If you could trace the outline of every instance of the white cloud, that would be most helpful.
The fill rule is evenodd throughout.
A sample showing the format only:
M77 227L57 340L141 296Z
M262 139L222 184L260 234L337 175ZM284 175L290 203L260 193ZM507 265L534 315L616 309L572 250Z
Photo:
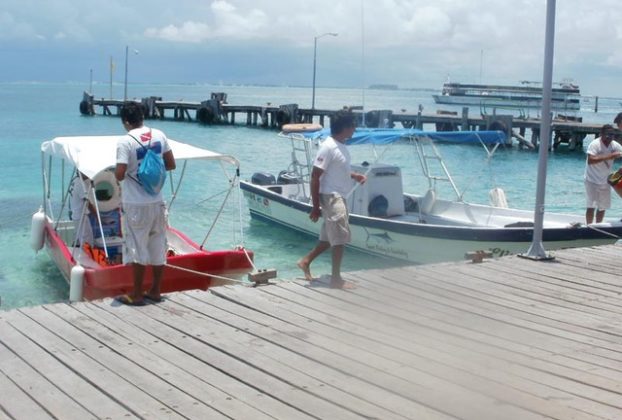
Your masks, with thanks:
M203 23L191 21L188 21L179 26L176 26L171 24L159 29L155 28L147 28L145 31L145 36L149 38L157 38L169 41L191 43L198 43L210 38L211 34L209 26Z
M442 10L437 7L426 6L416 10L412 17L405 22L404 29L414 37L418 38L419 42L424 41L435 40L439 37L448 37L452 28L452 23L450 17Z
M479 74L480 52L484 51L485 75L497 81L512 81L541 76L546 0L363 0L324 0L302 1L280 0L181 0L174 2L167 0L109 0L96 4L82 0L57 0L50 2L35 0L4 0L0 17L0 44L17 48L19 44L38 40L58 45L80 42L92 46L153 44L155 40L161 53L178 50L181 43L189 51L225 43L231 52L258 45L268 50L310 51L314 37L325 32L337 32L340 36L322 41L322 54L332 54L352 63L358 62L364 38L366 59L370 63L382 57L384 67L390 66L392 78L401 75L397 83L410 82L414 74L428 74L441 81L446 73L456 73L471 79ZM593 66L596 73L619 71L622 66L622 13L617 0L566 0L557 2L555 61L555 71L567 77L580 70L587 75Z
M5 11L6 12L0 12L0 39L32 39L37 38L37 33L32 25L25 21L20 20L10 13Z

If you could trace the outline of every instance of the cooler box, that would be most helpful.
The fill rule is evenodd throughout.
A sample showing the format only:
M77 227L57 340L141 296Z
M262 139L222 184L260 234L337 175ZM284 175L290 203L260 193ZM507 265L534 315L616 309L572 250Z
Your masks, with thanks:
M121 220L121 214L119 209L115 209L107 212L100 212L101 222L105 238L114 237L122 237ZM94 238L101 238L102 229L100 231L99 223L96 214L89 214L89 218Z

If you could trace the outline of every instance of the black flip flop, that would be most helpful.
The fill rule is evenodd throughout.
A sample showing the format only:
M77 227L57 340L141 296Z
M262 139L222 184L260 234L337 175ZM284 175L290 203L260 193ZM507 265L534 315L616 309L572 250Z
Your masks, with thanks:
M144 300L137 301L133 299L128 295L124 295L120 295L115 297L114 300L122 304L130 306L144 306L145 304Z

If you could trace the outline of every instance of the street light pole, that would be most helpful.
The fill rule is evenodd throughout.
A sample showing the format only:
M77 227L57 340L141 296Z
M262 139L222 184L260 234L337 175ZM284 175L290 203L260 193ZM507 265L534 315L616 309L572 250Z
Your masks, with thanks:
M124 102L128 101L127 100L127 87L128 67L128 47L126 44L125 57L125 69L124 88Z
M317 36L314 37L314 48L313 71L312 94L312 105L311 109L315 109L315 97L316 75L316 67L317 45L317 41L318 39L328 35L333 36L338 36L338 34L336 33L328 32L330 33L325 33L321 35Z

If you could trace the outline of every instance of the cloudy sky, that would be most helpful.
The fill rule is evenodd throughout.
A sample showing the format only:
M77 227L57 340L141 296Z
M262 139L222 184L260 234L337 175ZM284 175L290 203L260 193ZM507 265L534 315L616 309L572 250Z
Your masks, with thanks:
M314 37L330 32L338 33L337 37L323 36L317 42L317 85L357 87L378 83L396 84L402 87L439 87L449 75L452 81L480 82L503 83L542 79L546 0L104 0L0 0L0 82L25 81L86 81L92 68L95 80L108 81L110 56L116 64L114 79L122 82L126 44L130 47L130 82L264 84L310 86L312 81ZM558 0L557 5L554 81L572 78L587 95L622 96L622 11L617 0Z

